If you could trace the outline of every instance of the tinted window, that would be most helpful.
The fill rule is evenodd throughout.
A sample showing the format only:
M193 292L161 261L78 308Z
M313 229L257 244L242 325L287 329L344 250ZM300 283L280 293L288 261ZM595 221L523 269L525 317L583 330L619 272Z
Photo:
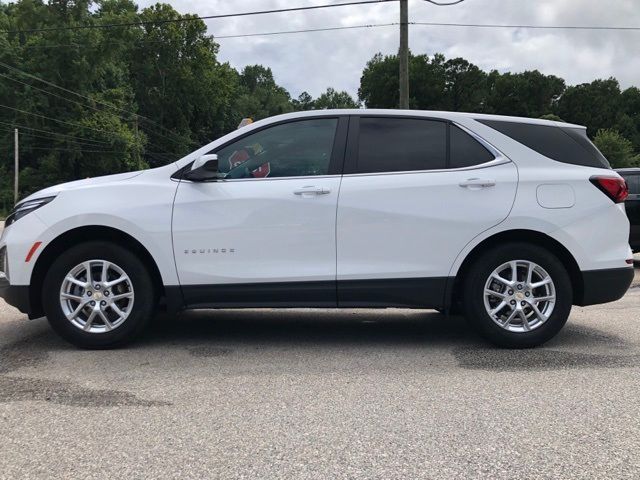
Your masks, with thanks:
M450 168L455 168L466 167L485 163L494 159L494 156L481 144L471 136L455 125L450 125Z
M322 175L328 174L329 167L338 120L325 118L299 121L276 125L246 136L235 142L217 150L219 172L227 174L227 178L262 178Z
M640 194L640 174L633 175L621 174L626 181L628 185L629 189L629 194Z
M547 157L564 163L601 168L610 168L609 163L589 140L581 129L568 128L562 128L550 125L540 125L494 120L477 120L480 122L506 135L541 154Z
M445 168L447 152L446 137L447 123L429 120L396 118L372 118L362 117L360 121L360 129L358 145L357 171L362 173L377 172L427 170Z

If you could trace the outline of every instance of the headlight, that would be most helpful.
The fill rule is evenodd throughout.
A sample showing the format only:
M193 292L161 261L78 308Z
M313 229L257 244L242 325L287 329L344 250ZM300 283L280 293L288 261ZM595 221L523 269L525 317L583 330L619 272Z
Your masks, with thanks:
M6 219L5 224L6 227L16 222L17 220L52 201L56 196L50 196L37 199L31 200L17 204Z

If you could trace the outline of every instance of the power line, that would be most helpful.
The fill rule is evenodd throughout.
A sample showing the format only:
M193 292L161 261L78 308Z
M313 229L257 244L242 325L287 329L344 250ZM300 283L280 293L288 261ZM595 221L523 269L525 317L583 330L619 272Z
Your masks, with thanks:
M564 26L512 24L477 24L457 23L435 22L415 22L409 22L410 25L423 26L458 27L483 28L497 28L552 29L591 30L636 31L640 30L640 27L593 26ZM290 30L266 32L257 32L253 33L214 36L215 40L253 37L262 36L269 36L334 31L397 26L399 22L388 22L390 23L370 24L364 24L348 26L343 26ZM26 45L21 48L62 48L66 47L87 48L86 46L78 44L50 44L46 45ZM101 49L104 45L131 45L131 43L118 42L107 42L89 48ZM139 40L132 43L164 43L164 40ZM141 117L148 121L145 117Z
M314 32L331 31L355 29L370 28L383 27L399 25L398 21L389 23L379 24L366 24L349 26L331 27L308 29L268 32L263 32L247 34L217 36L213 35L215 40L222 39L238 38L260 36L264 36L288 34L305 33Z
M156 20L120 23L106 24L80 25L64 27L55 27L19 30L0 30L1 33L18 34L57 31L62 31L88 29L102 29L137 26L152 25L159 25L171 23L179 23L191 21L227 18L279 13L283 13L297 11L303 11L337 7L367 4L392 2L398 0L360 0L333 4L328 4L298 7L283 8L257 11L243 12L203 16L187 16L177 19Z
M115 106L109 103L100 101L81 94L77 92L63 87L17 68L0 61L0 66L2 66L25 76L41 82L47 85L97 104L102 105L115 110L120 111L155 125L161 129L180 139L180 142L177 141L156 132L148 131L149 132L173 142L180 144L184 142L196 144L196 142L182 137L150 119L146 117ZM86 106L94 109L99 111L100 110L88 105ZM127 120L127 119L120 115L120 118ZM65 99L67 97L59 97Z
M109 145L112 143L80 137L54 132L48 130L44 130L26 126L17 124L13 124L1 121L0 120L0 124L6 125L15 128L40 132L58 136L65 137L69 139L92 142L98 144L102 144Z
M64 140L69 141L72 139L62 138L58 138L54 136L48 136L35 133L30 133L29 131L23 132L21 128L20 135L25 136L53 141L54 140ZM100 147L100 144L93 143L89 143L78 141L73 142L78 145L97 148ZM0 128L0 131L12 132L15 130L12 128ZM18 126L14 128L19 128Z
M426 26L463 27L482 28L508 28L537 29L558 29L581 30L596 30L629 31L640 31L640 27L603 26L591 26L569 25L542 25L520 24L483 24L461 23L429 22L409 22L413 25Z
M347 26L324 27L304 29L267 32L261 32L242 34L221 35L219 36L213 35L214 40L252 37L304 33L347 30L393 26L399 25L399 22L388 22L390 23L370 24L363 24ZM165 43L165 40L137 40L133 42L105 42L94 46L88 47L94 49L99 49L106 45L112 45L129 46L133 44ZM86 45L72 43L70 44L57 44L35 45L25 45L20 47L25 49L38 48L88 48Z
M0 104L0 108L4 108L21 113L41 118L58 123L85 129L91 130L102 133L106 133L112 136L113 132L111 131L87 126L77 123L73 122L69 122L57 119L43 115L31 112L6 105Z
M0 77L3 77L13 81L24 85L47 94L78 105L85 108L89 108L100 113L102 110L93 106L82 103L54 93L47 90L41 89L30 84L19 80L8 75L0 73ZM147 130L146 132L166 138L160 134L153 131ZM126 121L130 120L129 119L119 114L115 114L120 118ZM158 148L162 149L162 148L148 141L149 144ZM107 143L106 141L101 143Z

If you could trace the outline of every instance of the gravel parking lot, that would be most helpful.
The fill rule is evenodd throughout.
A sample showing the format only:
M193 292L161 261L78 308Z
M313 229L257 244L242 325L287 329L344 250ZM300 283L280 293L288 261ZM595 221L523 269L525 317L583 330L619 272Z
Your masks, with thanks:
M428 311L393 310L335 311L303 310L206 311L183 313L176 318L158 318L142 341L124 350L91 352L74 349L53 335L44 318L32 321L0 302L0 478L8 478L326 478L639 478L640 420L640 273L626 297L615 304L575 309L565 330L544 348L527 351L493 350L468 331L463 320Z

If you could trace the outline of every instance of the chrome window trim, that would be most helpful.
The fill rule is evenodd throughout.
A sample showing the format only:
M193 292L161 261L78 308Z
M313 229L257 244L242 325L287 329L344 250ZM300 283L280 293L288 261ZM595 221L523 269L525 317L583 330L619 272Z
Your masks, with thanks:
M314 179L335 178L339 178L344 175L338 174L334 174L332 175L320 175L296 176L280 177L247 178L243 178L229 179L221 178L213 180L199 181L195 182L191 180L185 179L176 180L181 182L198 183L231 183L249 181L276 181L280 180L303 179L313 178Z
M414 174L437 173L445 173L461 171L467 171L488 168L503 164L512 163L510 159L509 159L504 156L502 156L481 164L465 167L442 169L420 170L401 171L379 172L345 174L343 177L379 176L380 175L401 175Z

